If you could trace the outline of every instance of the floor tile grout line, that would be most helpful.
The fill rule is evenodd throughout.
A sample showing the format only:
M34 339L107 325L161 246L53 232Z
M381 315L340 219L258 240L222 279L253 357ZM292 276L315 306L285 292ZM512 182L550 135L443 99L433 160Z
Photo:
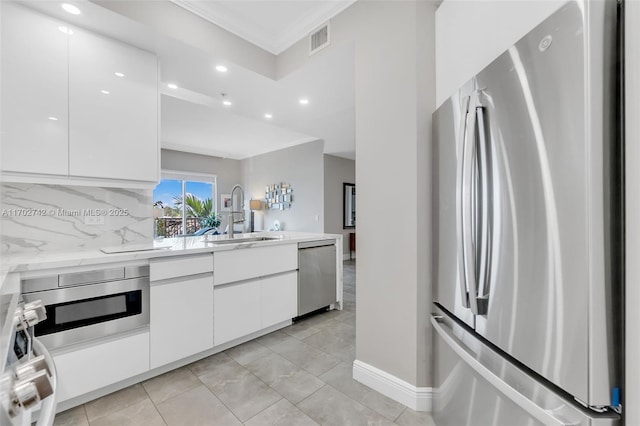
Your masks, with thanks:
M142 387L147 397L151 402L165 424L166 425L168 426L168 421L165 419L154 400L152 399L145 386L144 387L144 382L139 383ZM167 400L172 399L171 397ZM176 370L171 370L174 371Z
M245 421L240 423L242 423L245 424L250 421L254 418L262 413L280 402L284 399L286 400L286 398L276 391L276 393L282 397L270 405L254 415ZM291 403L291 401L288 401L287 399L287 401Z

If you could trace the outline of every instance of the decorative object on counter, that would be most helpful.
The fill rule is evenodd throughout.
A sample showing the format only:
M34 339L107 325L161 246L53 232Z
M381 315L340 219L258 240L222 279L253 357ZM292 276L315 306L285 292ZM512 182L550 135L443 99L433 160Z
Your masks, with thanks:
M290 184L286 183L280 183L267 186L265 190L266 209L284 210L291 207L291 204L293 200L293 191Z
M255 200L251 199L249 202L250 214L250 232L254 232L255 224L254 211L257 210L261 210L262 208L262 202L259 200Z
M229 194L221 194L220 209L220 211L224 211L228 212L231 211L231 206L232 202L231 195Z
M356 191L355 184L349 183L343 183L343 229L348 229L355 228L356 224Z

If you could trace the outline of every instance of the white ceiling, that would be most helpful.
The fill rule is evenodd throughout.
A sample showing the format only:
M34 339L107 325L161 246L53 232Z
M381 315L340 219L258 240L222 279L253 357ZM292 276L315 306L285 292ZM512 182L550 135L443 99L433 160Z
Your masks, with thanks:
M174 3L268 51L274 54L279 54L304 37L328 20L355 2L355 0L240 0L169 0Z
M219 56L215 56L164 35L85 0L70 1L82 9L84 14L76 17L61 12L60 1L34 1L30 6L65 20L155 52L159 56L161 72L161 147L237 159L241 159L319 139L325 141L325 153L355 159L355 105L354 52L353 43L333 44L310 58L306 65L277 81L236 65ZM234 1L214 2L217 3L233 3L234 10L244 10L248 16L257 13L256 5L282 10L290 3L291 13L282 13L290 19L299 19L300 3L304 3L309 10L321 3L337 3L333 1L308 1L304 0L280 1ZM273 13L265 15L264 25L274 25L283 18ZM225 93L234 105L223 108L221 93ZM223 63L229 68L225 74L215 71L215 64ZM309 105L299 105L299 97L308 97ZM180 87L176 90L167 89L167 83L175 83ZM270 121L264 118L265 112L274 115ZM150 9L156 2L148 2Z

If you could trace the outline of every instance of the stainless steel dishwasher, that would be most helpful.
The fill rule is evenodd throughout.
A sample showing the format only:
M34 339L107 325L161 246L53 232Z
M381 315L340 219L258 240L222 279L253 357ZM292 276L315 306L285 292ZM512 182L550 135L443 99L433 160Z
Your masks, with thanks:
M299 269L298 280L298 316L304 315L311 312L328 306L336 302L336 287L337 283L336 276L336 253L335 240L321 240L299 243L298 246L298 265Z

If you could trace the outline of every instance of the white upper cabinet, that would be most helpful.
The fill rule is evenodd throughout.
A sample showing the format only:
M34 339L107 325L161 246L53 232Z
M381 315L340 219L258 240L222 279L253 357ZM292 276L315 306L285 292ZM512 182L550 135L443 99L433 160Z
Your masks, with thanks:
M2 143L0 165L4 181L53 182L79 184L141 186L153 185L159 180L159 130L158 65L156 55L112 39L101 36L15 4L0 1L2 10L2 118ZM73 32L63 32L64 27Z
M68 169L68 35L58 29L65 23L3 1L1 27L2 52L1 67L1 130L2 134L0 156L2 171L49 174L67 176Z
M158 181L158 69L156 56L131 46L108 39L77 28L69 40L69 107L71 120L69 134L69 173L73 176L148 181Z

